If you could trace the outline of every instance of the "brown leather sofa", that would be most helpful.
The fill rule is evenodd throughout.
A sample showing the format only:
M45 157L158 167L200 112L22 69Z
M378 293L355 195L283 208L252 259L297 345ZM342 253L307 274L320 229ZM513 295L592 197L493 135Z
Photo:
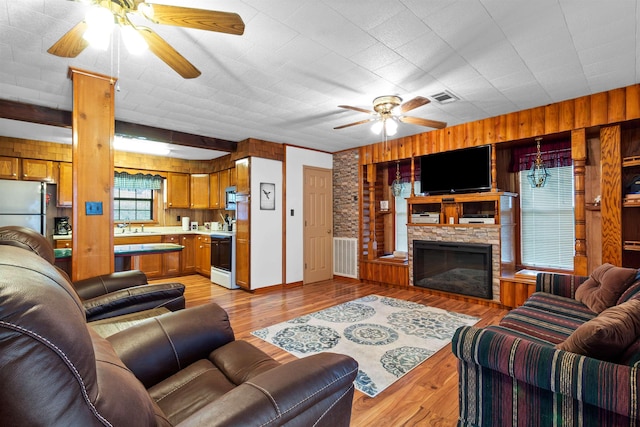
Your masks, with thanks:
M165 308L168 312L185 308L185 300L184 296L185 286L179 283L148 284L147 277L143 272L135 270L107 274L73 282L73 287L82 301L88 322L103 319L150 310L154 313L163 311L154 309ZM29 228L16 226L5 226L0 228L0 245L9 245L24 248L36 253L48 262L54 265L55 259L54 250L48 241L40 234Z
M325 353L281 364L247 342L235 340L226 312L214 303L169 313L146 320L105 339L97 335L85 322L85 308L65 275L30 249L0 244L0 425L23 426L282 426L349 426L357 363L348 356Z

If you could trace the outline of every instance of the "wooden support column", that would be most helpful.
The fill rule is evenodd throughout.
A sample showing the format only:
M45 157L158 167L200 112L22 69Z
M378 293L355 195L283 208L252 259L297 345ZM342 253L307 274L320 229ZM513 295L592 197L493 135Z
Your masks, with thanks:
M113 198L114 166L113 140L115 123L114 116L114 78L77 69L69 68L69 76L73 85L72 142L73 175L72 242L72 280L79 280L93 276L114 272L114 247L112 202ZM102 213L96 215L95 204L101 206ZM88 213L87 203L94 203Z
M367 165L367 181L369 192L369 232L368 255L368 259L376 259L377 255L376 226L376 221L375 206L376 202L375 195L375 186L377 169L375 164Z
M621 196L622 192L621 171L621 129L619 124L611 126L602 127L600 131L601 149L601 199L602 263L610 263L618 266L622 266L622 252L621 209L622 205Z
M571 145L574 177L575 231L574 273L580 275L588 275L587 269L586 225L585 208L585 176L586 154L587 150L586 145L586 132L584 128L571 131Z

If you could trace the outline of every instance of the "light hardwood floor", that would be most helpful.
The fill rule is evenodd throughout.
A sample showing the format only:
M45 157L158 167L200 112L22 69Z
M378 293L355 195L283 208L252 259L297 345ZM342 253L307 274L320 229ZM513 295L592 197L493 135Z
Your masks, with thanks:
M202 276L194 275L156 281L161 282L177 281L185 284L187 307L214 301L227 311L237 339L249 341L279 361L284 362L296 359L292 355L251 335L252 331L364 296L373 294L408 300L427 305L479 317L478 326L496 324L508 311L431 295L426 292L368 284L349 279L336 278L332 280L281 290L274 290L254 294L240 290L228 290L212 283ZM455 358L448 345L373 399L356 390L354 398L351 425L355 427L424 426L452 426L456 424L458 413L458 378Z

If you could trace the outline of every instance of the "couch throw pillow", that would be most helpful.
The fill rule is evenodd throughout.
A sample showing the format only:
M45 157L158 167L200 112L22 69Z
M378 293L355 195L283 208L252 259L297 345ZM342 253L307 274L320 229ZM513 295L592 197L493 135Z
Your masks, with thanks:
M556 345L557 349L571 352L595 358L601 360L615 362L625 350L629 346L640 336L640 300L634 299L605 310L596 317L586 322L580 326L563 342Z
M621 295L635 280L638 269L619 267L606 263L597 268L592 272L591 276L576 289L575 296L576 300L583 303L592 311L596 313L600 313L604 310L615 305Z

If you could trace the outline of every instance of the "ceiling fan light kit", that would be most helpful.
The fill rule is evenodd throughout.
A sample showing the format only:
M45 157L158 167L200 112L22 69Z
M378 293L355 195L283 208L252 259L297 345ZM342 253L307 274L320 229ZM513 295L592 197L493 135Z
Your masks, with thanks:
M370 114L372 118L335 127L333 129L340 129L370 122L374 122L371 129L373 133L379 134L384 130L384 137L396 135L398 128L398 122L407 123L439 129L446 127L446 123L442 122L403 115L407 112L429 103L429 99L418 96L402 104L402 98L396 95L386 95L377 97L373 101L373 111L357 107L345 105L340 105L337 107Z
M85 20L77 24L48 49L48 53L62 57L76 57L89 45L106 50L111 40L111 33L115 24L121 28L123 42L131 53L140 52L147 48L170 67L184 78L194 78L200 76L201 72L150 28L134 25L128 16L136 14L156 24L169 25L237 35L243 35L245 27L240 15L234 13L167 5L147 3L143 0L93 0L88 3L93 4Z

